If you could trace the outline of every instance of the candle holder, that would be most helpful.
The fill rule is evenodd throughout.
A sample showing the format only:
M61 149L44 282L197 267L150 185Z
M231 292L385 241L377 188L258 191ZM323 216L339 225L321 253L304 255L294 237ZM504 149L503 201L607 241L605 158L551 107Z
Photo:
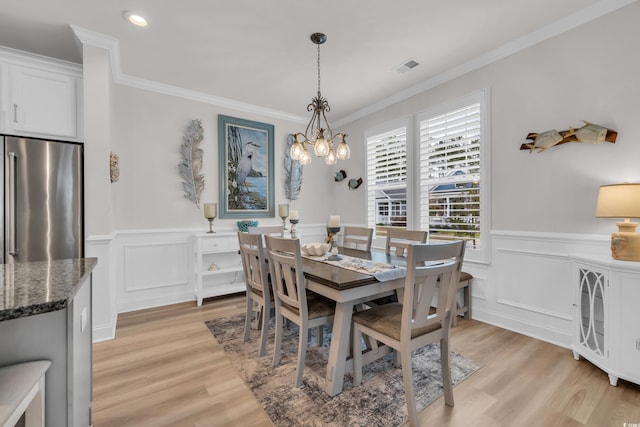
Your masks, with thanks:
M337 233L339 233L341 229L340 227L327 227L327 242L330 246L327 256L327 260L332 261L338 261L343 259L337 253L337 248L336 237ZM336 253L333 253L335 248Z
M217 205L214 203L205 203L204 206L204 214L205 218L209 221L209 231L206 233L215 233L212 228L213 222L214 220L217 216Z
M286 227L286 220L289 215L289 205L287 204L280 204L279 207L278 212L279 210L279 215L282 219L283 233L288 230Z
M282 221L283 230L283 234L285 231L289 231L289 230L286 226L286 222L287 216L283 216L285 217L281 217Z
M297 235L296 224L300 223L299 222L299 220L295 219L290 219L291 227L290 233L292 239L296 239L298 237ZM283 233L284 235L284 231L283 229Z

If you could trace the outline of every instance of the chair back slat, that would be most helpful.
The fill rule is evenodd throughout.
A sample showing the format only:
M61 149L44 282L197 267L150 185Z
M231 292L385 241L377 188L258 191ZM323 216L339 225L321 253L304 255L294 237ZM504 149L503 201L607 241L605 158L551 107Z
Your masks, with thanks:
M305 287L300 248L300 243L298 239L291 239L281 238L265 235L270 270L272 275L272 284L276 297L276 304L282 303L294 309L299 311L300 316L305 316L307 312L307 304L305 291Z
M362 249L360 250L370 251L371 249L373 233L373 228L350 226L345 226L344 229L343 246L347 248Z
M416 243L424 243L427 241L428 233L427 231L417 230L411 230L392 228L387 231L385 251L387 255L391 255L391 251L393 248L395 256L405 256L409 246Z
M249 234L257 234L278 236L282 236L283 226L281 225L279 226L251 226L246 229Z
M447 323L454 303L456 288L463 260L465 243L461 240L445 243L413 244L408 247L407 274L405 282L401 334L402 339L410 339L412 330L426 327L435 323L442 322L443 326ZM435 313L430 314L430 309L437 287L438 289L438 301Z

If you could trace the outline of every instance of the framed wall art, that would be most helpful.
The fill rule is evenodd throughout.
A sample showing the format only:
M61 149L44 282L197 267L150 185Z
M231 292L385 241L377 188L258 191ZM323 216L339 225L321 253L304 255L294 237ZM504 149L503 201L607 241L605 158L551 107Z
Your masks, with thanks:
M274 125L221 115L218 118L219 142L219 176L220 218L245 218L274 217L275 212L274 191Z

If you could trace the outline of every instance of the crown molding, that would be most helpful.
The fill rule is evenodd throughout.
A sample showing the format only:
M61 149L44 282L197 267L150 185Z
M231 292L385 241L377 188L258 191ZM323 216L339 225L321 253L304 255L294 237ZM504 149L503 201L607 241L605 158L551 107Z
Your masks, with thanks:
M614 11L634 3L639 0L603 0L573 14L545 26L531 33L513 40L495 49L489 51L473 59L431 78L344 117L334 122L334 127L339 127L350 123L428 90L478 69L482 67L509 56L589 22Z
M309 119L305 117L234 100L162 83L128 75L123 72L121 67L119 42L116 38L76 26L70 25L73 32L82 45L89 45L107 50L109 54L113 79L115 83L122 85L190 100L253 114L299 123L304 123Z
M545 26L531 33L513 40L499 47L424 81L335 121L334 127L343 126L452 80L499 60L582 25L614 11L634 3L639 0L603 0L573 14ZM120 57L119 41L115 38L76 26L70 26L80 43L106 49L109 53L114 82L123 85L235 110L298 123L306 123L309 118L301 116L196 91L128 75L122 72Z

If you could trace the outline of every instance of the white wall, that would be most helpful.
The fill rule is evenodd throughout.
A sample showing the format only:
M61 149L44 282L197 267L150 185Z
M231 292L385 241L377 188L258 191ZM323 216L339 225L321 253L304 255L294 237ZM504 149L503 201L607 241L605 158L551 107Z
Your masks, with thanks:
M118 230L200 227L204 231L208 224L202 214L202 205L199 210L194 203L185 198L177 166L180 158L180 147L185 130L192 119L200 118L204 131L204 137L199 147L203 149L205 186L201 200L219 202L218 149L218 114L274 124L274 168L276 212L278 203L288 203L284 195L284 176L283 161L287 135L302 129L307 124L293 123L262 116L258 116L121 85L117 85L114 96L115 117L112 125L113 133L113 149L120 155L120 180L112 185L114 228ZM300 212L301 221L305 223L326 222L331 209L324 201L331 200L332 169L325 166L323 162L315 160L304 168L302 191L299 199L292 203ZM217 227L234 228L236 219L216 219L214 223ZM281 223L279 218L256 218L264 225Z
M343 127L350 136L352 155L348 167L352 175L365 176L364 134L367 129L396 118L426 110L443 102L488 87L491 95L493 229L574 233L610 233L613 221L593 218L599 185L629 180L640 181L640 171L635 160L640 156L640 87L637 83L640 67L640 57L634 54L640 35L640 4L635 3L622 9L430 90ZM581 119L589 120L620 132L616 143L599 145L568 143L538 154L518 150L529 132L540 132L552 129L563 130L581 125ZM364 206L367 191L348 191L346 187L339 187L335 195L337 205L350 204ZM347 222L362 222L365 218L362 209L345 212Z
M302 195L296 203L303 225L322 225L330 213L341 214L343 223L365 223L366 183L356 190L349 190L345 182L333 182L334 171L345 168L350 178L365 177L364 133L367 129L393 119L411 115L482 88L491 89L492 168L492 251L490 264L465 263L465 269L473 274L474 318L567 346L571 339L573 289L570 254L585 251L608 257L608 234L613 231L614 221L593 218L598 185L627 180L640 181L636 160L640 157L640 85L635 84L640 72L640 60L635 53L639 32L640 4L636 3L339 128L348 134L353 157L330 168L316 159L305 169ZM165 245L180 247L190 234L207 228L200 209L183 197L177 166L182 135L190 120L200 117L204 128L204 170L206 185L202 201L218 200L217 115L221 114L275 124L276 203L284 202L282 156L287 134L307 125L242 112L116 83L113 92L109 148L120 154L121 180L106 187L101 183L93 187L110 195L114 239L111 258L116 272L111 277L118 312L193 298L188 265L181 283L163 284L144 283L144 289L126 288L125 283L135 283L126 271L133 271L138 278L147 269L173 268L167 262L159 263L152 257ZM596 145L568 143L538 155L518 150L528 133L579 126L583 118L619 131L617 143ZM139 265L132 269L125 258L126 247L135 247ZM219 229L233 230L236 220L215 220ZM93 58L85 58L85 74L91 72ZM262 224L278 224L278 219L261 220ZM141 251L149 250L148 258Z
M570 259L571 253L586 252L609 257L608 234L615 230L614 220L594 218L598 187L602 184L630 181L640 182L640 119L640 86L636 83L640 72L640 57L634 54L640 35L640 4L635 3L624 8L424 92L344 126L341 130L350 135L352 155L347 168L351 175L366 176L364 137L366 130L395 119L412 115L483 88L489 88L491 93L491 153L492 241L491 263L487 265L466 262L464 268L474 275L474 318L482 320L566 346L571 342L574 292ZM568 143L539 154L518 150L528 133L582 126L581 118L608 127L619 132L617 143L593 144ZM366 190L350 191L345 187L338 187L334 197L336 206L356 206L361 208L344 211L345 222L365 222Z

